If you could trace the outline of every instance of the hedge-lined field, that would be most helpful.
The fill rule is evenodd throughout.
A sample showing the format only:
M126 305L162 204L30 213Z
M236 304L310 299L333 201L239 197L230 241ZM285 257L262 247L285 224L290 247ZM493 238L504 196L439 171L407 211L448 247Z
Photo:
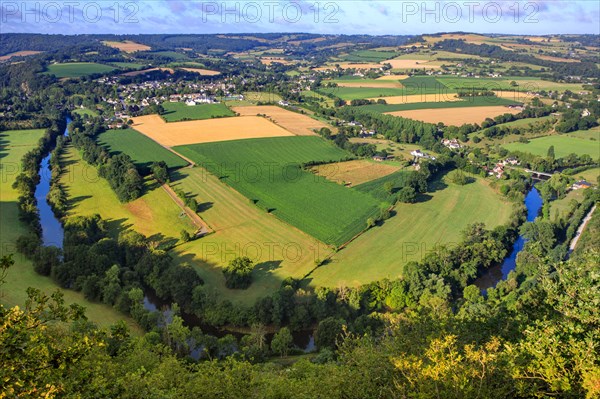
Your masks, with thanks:
M503 145L503 147L510 151L518 151L527 152L539 156L546 156L550 146L554 146L555 156L558 158L564 157L572 153L579 155L589 154L595 160L600 159L600 142L571 136L568 133L560 135L553 135L532 139L527 143L515 142Z
M82 63L65 63L48 65L46 73L55 75L58 78L71 78L84 76L88 75L105 73L113 71L116 68L108 65L93 63L88 63L84 62Z
M351 155L319 137L304 136L261 139L253 139L192 145L175 147L176 151L200 164L255 203L259 207L318 239L329 244L340 245L362 231L366 226L367 219L378 213L379 201L367 194L347 188L301 169L300 164L311 161L340 161Z
M166 149L146 136L132 129L118 129L116 130L109 130L102 133L98 136L98 143L106 148L112 153L124 153L130 156L136 166L146 173L153 162L165 161L169 169L187 166L187 162L172 152Z

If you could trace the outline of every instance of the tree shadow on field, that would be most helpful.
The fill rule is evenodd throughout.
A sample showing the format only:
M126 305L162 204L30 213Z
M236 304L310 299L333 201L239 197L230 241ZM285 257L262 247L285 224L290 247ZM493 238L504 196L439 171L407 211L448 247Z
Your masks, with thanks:
M445 175L440 175L438 176L428 184L428 192L434 192L441 191L447 188L448 184L442 179Z
M211 209L214 204L213 202L204 202L199 204L196 211L197 213L201 213L209 209Z

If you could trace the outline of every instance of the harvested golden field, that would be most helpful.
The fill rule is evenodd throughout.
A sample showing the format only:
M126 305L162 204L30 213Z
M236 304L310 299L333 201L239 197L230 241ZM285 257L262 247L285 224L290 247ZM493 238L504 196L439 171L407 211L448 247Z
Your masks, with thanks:
M404 74L402 75L388 75L382 76L376 79L377 80L392 80L397 81L405 79L409 77L409 75L404 75Z
M574 63L582 62L578 59L569 59L560 57L541 55L535 55L535 57L539 59L557 62Z
M395 69L417 69L421 68L428 69L438 69L441 67L438 65L431 64L426 61L422 60L402 59L391 59L389 60L382 61L382 64L388 63Z
M180 145L225 141L232 140L269 137L292 136L289 132L264 118L255 116L249 116L222 118L167 123L158 115L148 115L133 118L134 123L132 127L162 145L169 147Z
M510 99L519 102L525 102L530 100L536 97L532 94L528 94L527 92L523 92L510 90L511 91L505 90L507 91L498 90L500 91L494 91L497 97L502 98ZM549 102L552 103L553 101Z
M418 94L414 95L394 96L374 98L370 98L369 100L377 100L381 98L385 100L387 104L407 104L411 103L432 102L461 101L455 94L445 93L436 93L434 94Z
M259 114L267 115L268 118L277 125L296 135L302 136L307 135L315 135L313 129L320 129L324 127L327 127L333 130L331 127L324 123L305 115L290 111L277 106L238 106L231 109L242 116L255 116Z
M220 74L220 72L218 71L211 70L199 68L193 68L183 67L179 69L181 69L186 71L191 72L197 73L204 76L215 76Z
M127 53L131 53L139 51L147 51L152 48L149 46L138 43L131 41L127 40L122 42L114 41L103 41L102 43L107 46L115 48L119 50Z
M17 51L19 52L15 52L2 56L0 56L0 62L8 60L13 57L26 56L28 56L38 54L42 52L40 51Z
M521 112L515 109L511 109L505 106L483 106L481 107L447 108L414 110L390 112L385 114L417 120L429 123L435 123L442 122L447 125L451 125L460 126L466 123L481 123L487 118L493 118L499 115L507 113L515 114Z
M383 66L381 64L373 63L358 63L342 62L337 64L340 68L345 69L353 68L356 69L379 69ZM323 67L313 68L313 70L318 71L324 71L335 70L338 68L334 65L328 65Z
M312 172L329 180L341 184L346 184L350 186L354 186L383 177L395 172L400 169L400 167L380 162L365 160L352 160L354 161L341 162L314 166L310 168Z
M260 59L261 63L265 65L270 65L274 63L279 63L283 65L288 65L293 64L293 62L289 60L278 57L263 57L261 58Z
M136 76L150 72L159 70L163 71L167 71L172 74L175 71L171 68L161 68L155 67L157 68L153 68L136 71L129 72L121 74L121 76Z

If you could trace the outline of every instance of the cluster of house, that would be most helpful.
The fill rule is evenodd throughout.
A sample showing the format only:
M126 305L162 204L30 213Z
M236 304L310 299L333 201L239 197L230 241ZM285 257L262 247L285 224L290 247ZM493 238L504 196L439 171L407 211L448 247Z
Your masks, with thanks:
M442 139L441 143L446 147L454 150L455 149L460 149L461 147L457 139Z
M489 175L491 175L496 176L499 180L503 176L505 171L505 167L508 165L515 166L520 164L519 160L514 157L510 157L506 159L496 163L496 164L492 170L487 170Z
M178 102L184 102L187 106L192 106L200 104L208 104L219 103L219 101L212 95L205 93L178 94L174 94L169 96L169 102L175 103Z
M429 159L433 160L437 159L433 156L429 154L423 152L419 149L418 149L411 151L411 153L410 154L414 156L416 160L419 159Z

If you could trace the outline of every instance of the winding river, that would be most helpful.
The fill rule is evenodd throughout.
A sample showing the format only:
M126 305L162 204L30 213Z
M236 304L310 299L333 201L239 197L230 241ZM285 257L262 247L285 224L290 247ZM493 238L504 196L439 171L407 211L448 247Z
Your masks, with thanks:
M40 165L39 174L40 180L35 190L35 197L37 201L37 205L39 210L40 222L42 229L42 241L44 246L54 246L59 248L63 247L64 230L60 221L55 215L47 200L47 196L50 189L50 184L52 177L52 171L50 167L50 161L52 154L50 153L43 158ZM68 116L66 120L67 124L64 132L64 136L68 136L68 128L72 120Z
M516 261L518 253L522 250L526 241L523 236L519 236L515 242L511 253L506 257L502 263L489 269L484 275L477 279L474 283L477 287L483 290L493 287L495 287L498 282L507 278L509 273L516 268ZM527 222L532 222L538 216L543 205L543 201L539 192L536 187L532 187L525 198L524 202L527 209Z

